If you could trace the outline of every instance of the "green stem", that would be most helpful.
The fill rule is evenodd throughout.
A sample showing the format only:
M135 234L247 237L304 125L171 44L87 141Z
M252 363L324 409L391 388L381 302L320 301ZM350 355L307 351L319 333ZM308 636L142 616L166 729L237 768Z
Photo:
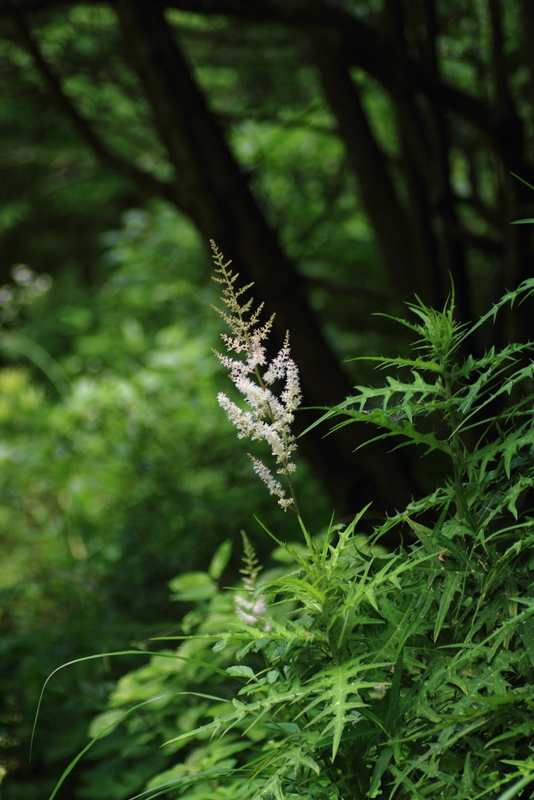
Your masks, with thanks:
M462 466L463 460L463 448L461 439L458 430L458 419L455 411L453 399L454 397L451 376L448 370L444 370L443 376L445 392L448 408L449 423L451 431L451 435L450 439L452 446L453 475L455 495L456 511L457 518L461 520L465 517L467 511L466 506L461 479Z
M330 649L330 652L333 663L337 666L340 666L340 652L334 635L329 631L328 638L328 645ZM329 610L326 606L322 606L322 612L323 622L326 630L328 630L328 623L330 615Z

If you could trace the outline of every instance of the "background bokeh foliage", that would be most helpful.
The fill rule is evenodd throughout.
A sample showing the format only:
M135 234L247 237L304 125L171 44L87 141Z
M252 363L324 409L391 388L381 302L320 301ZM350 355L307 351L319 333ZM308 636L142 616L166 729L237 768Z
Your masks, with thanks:
M169 603L167 582L183 570L204 569L217 545L229 537L237 546L241 527L254 536L254 512L268 525L277 508L254 478L247 459L214 401L227 382L209 348L218 346L219 320L208 308L215 298L206 246L212 236L277 319L278 343L289 326L308 406L341 401L355 383L380 381L368 362L345 362L354 356L405 352L408 344L381 314L400 314L413 292L440 308L454 278L460 319L471 319L532 273L531 227L509 223L533 215L532 193L512 172L534 184L533 71L534 12L530 0L304 0L120 1L109 3L0 0L0 422L0 515L2 618L0 745L9 774L1 786L3 800L47 798L59 770L85 741L88 723L134 658L79 664L55 676L44 703L32 765L27 758L29 731L40 685L52 669L78 655L138 645L178 624L186 606ZM371 499L379 516L426 488L427 475L439 475L440 462L421 469L405 450L392 456L380 443L353 455L365 432L325 438L321 429L302 440L301 495L318 519L327 520L325 495L338 516L354 514ZM469 344L474 351L528 337L532 309L527 301L480 330ZM83 797L77 776L71 776L62 797ZM160 57L160 71L145 57L149 51ZM238 576L235 554L227 580Z
M46 797L61 764L85 738L90 716L101 707L114 680L140 658L125 658L75 666L55 677L45 698L32 764L28 765L29 734L40 688L47 675L60 664L81 655L148 645L150 636L174 629L187 607L169 603L168 582L178 573L204 566L219 543L227 538L238 543L240 529L257 529L253 513L268 521L277 510L256 479L230 427L223 424L214 395L227 383L210 348L218 346L218 319L209 306L216 298L215 287L203 282L201 254L195 232L167 205L155 202L148 209L127 211L122 228L106 234L102 242L104 282L92 292L75 294L68 304L60 286L56 298L46 294L29 306L25 332L41 332L64 351L59 362L69 379L70 389L62 398L43 372L30 361L14 360L13 351L4 351L13 360L0 371L0 412L3 430L0 505L3 556L0 576L3 640L1 658L3 750L5 764L12 772L3 790L7 797ZM321 494L303 466L300 484L312 507L324 514Z

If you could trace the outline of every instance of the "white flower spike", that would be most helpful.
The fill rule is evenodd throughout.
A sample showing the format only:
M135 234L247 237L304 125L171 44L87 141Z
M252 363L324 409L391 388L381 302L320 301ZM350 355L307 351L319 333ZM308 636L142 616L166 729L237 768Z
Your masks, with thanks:
M229 327L231 334L221 334L228 353L245 354L244 360L215 352L220 361L229 371L229 376L248 406L248 410L243 410L223 393L218 394L218 401L232 423L237 429L239 438L267 441L276 462L278 474L285 476L289 491L289 497L281 484L263 462L252 456L254 470L266 485L270 493L278 497L280 506L286 511L289 507L298 514L298 509L290 476L296 467L292 460L292 454L297 448L296 441L291 429L295 413L302 400L297 366L290 356L289 334L287 334L282 348L272 361L268 364L264 343L271 331L274 315L262 327L258 322L263 308L262 303L253 311L253 297L241 304L240 299L252 284L236 290L234 285L238 277L229 267L232 261L224 262L223 255L212 240L211 244L217 275L213 279L222 285L222 302L227 306L227 311L214 307ZM283 388L277 397L270 387L278 381L283 381ZM267 367L262 375L259 367Z

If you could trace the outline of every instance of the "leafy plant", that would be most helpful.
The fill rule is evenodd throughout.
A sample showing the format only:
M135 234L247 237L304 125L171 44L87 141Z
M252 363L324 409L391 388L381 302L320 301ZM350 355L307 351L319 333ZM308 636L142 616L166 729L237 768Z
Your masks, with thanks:
M144 212L128 212L122 229L106 236L106 285L86 293L85 306L73 296L50 297L59 284L23 309L37 313L40 302L56 303L44 316L69 342L69 350L54 355L69 377L70 386L62 397L43 370L26 357L0 370L0 420L2 424L0 495L0 583L2 636L0 666L0 765L8 770L1 788L1 800L46 800L75 750L84 748L89 721L104 708L119 676L147 661L150 656L82 661L53 677L44 696L31 764L28 747L35 710L44 679L57 665L95 652L131 649L158 632L174 630L189 606L168 602L167 582L179 571L202 570L221 541L237 536L250 519L249 503L271 524L278 512L244 460L239 460L240 446L231 429L220 431L220 412L213 398L225 381L209 348L217 344L218 322L208 306L215 296L210 285L198 288L202 267L193 234L166 205L156 204ZM82 769L76 769L60 790L68 800L81 792ZM48 346L52 339L43 327L24 330L24 337ZM301 487L321 509L322 496L300 469ZM226 568L227 582L238 578L239 553ZM34 278L21 270L16 275L31 288ZM13 318L8 336L18 335L19 316ZM265 559L271 544L260 542L256 550ZM176 263L188 263L187 272L177 279ZM140 784L160 767L138 774ZM94 767L91 751L83 761Z
M393 437L394 446L419 446L425 459L441 458L433 490L383 522L369 538L360 531L365 508L349 523L310 530L297 512L295 520L304 537L303 545L286 544L265 528L287 565L260 577L251 544L245 540L247 607L219 585L228 549L218 550L207 573L184 574L170 584L177 599L194 601L193 610L183 619L179 646L120 680L106 712L91 727L97 749L113 729L113 754L146 755L145 768L153 767L154 745L161 742L165 766L135 797L260 800L362 798L493 800L527 797L534 779L534 594L532 588L534 525L529 506L534 479L534 401L531 344L510 344L476 358L466 353L471 335L506 307L534 293L534 279L507 294L473 326L456 323L454 295L439 312L418 301L409 307L416 321L397 319L417 336L413 358L373 358L377 366L390 372L383 387L359 386L351 397L325 413L319 422L333 421L336 427L357 423L376 425L378 438ZM240 432L253 436L275 424L278 399L256 368L290 361L288 348L269 365L256 344L266 332L251 304L241 304L234 277L225 264L223 278L231 315L239 313L244 339L231 338L232 350L246 353L242 368L222 358L253 412L228 406ZM115 793L106 792L95 773L91 791L80 797L131 798L125 783L115 780ZM405 543L393 554L380 547L381 536L397 528ZM285 480L293 471L278 457L279 441L272 436L274 457ZM271 422L261 422L254 409L271 414ZM251 414L246 431L242 415ZM251 372L259 381L253 391Z

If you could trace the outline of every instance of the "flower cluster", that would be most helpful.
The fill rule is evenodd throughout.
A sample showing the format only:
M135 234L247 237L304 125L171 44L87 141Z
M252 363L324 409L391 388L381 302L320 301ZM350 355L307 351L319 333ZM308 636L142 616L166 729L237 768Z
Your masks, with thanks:
M267 442L276 461L278 474L285 476L289 489L289 497L281 483L261 460L250 455L255 471L284 509L291 508L298 513L290 475L295 469L291 454L296 450L296 441L291 429L295 411L301 403L301 393L297 367L290 356L289 335L287 334L282 348L274 359L268 364L264 343L270 334L274 317L270 318L263 326L259 324L263 303L254 311L252 298L243 303L240 298L253 284L237 290L234 286L238 276L229 269L230 262L224 263L222 255L212 241L213 255L218 276L213 279L223 286L221 298L228 310L216 309L229 327L231 334L220 334L229 353L245 354L244 360L215 352L221 362L229 371L230 378L245 400L249 410L243 410L224 393L218 394L218 402L237 429L239 438L248 438ZM283 388L278 397L270 387L277 382L282 382ZM260 367L267 367L261 375Z
M261 618L265 616L267 609L266 597L262 594L255 597L257 584L257 580L261 567L258 563L254 549L245 532L241 531L244 549L244 557L243 555L244 566L240 571L243 576L243 586L245 590L251 598L249 601L240 595L234 595L235 609L235 613L245 624L254 625L261 621ZM266 631L271 630L270 622L265 622L264 629Z
M266 600L265 595L261 594L256 599L248 600L239 595L234 595L234 600L236 604L235 611L236 615L245 623L249 625L253 625L257 623L260 617L264 616L267 610Z

